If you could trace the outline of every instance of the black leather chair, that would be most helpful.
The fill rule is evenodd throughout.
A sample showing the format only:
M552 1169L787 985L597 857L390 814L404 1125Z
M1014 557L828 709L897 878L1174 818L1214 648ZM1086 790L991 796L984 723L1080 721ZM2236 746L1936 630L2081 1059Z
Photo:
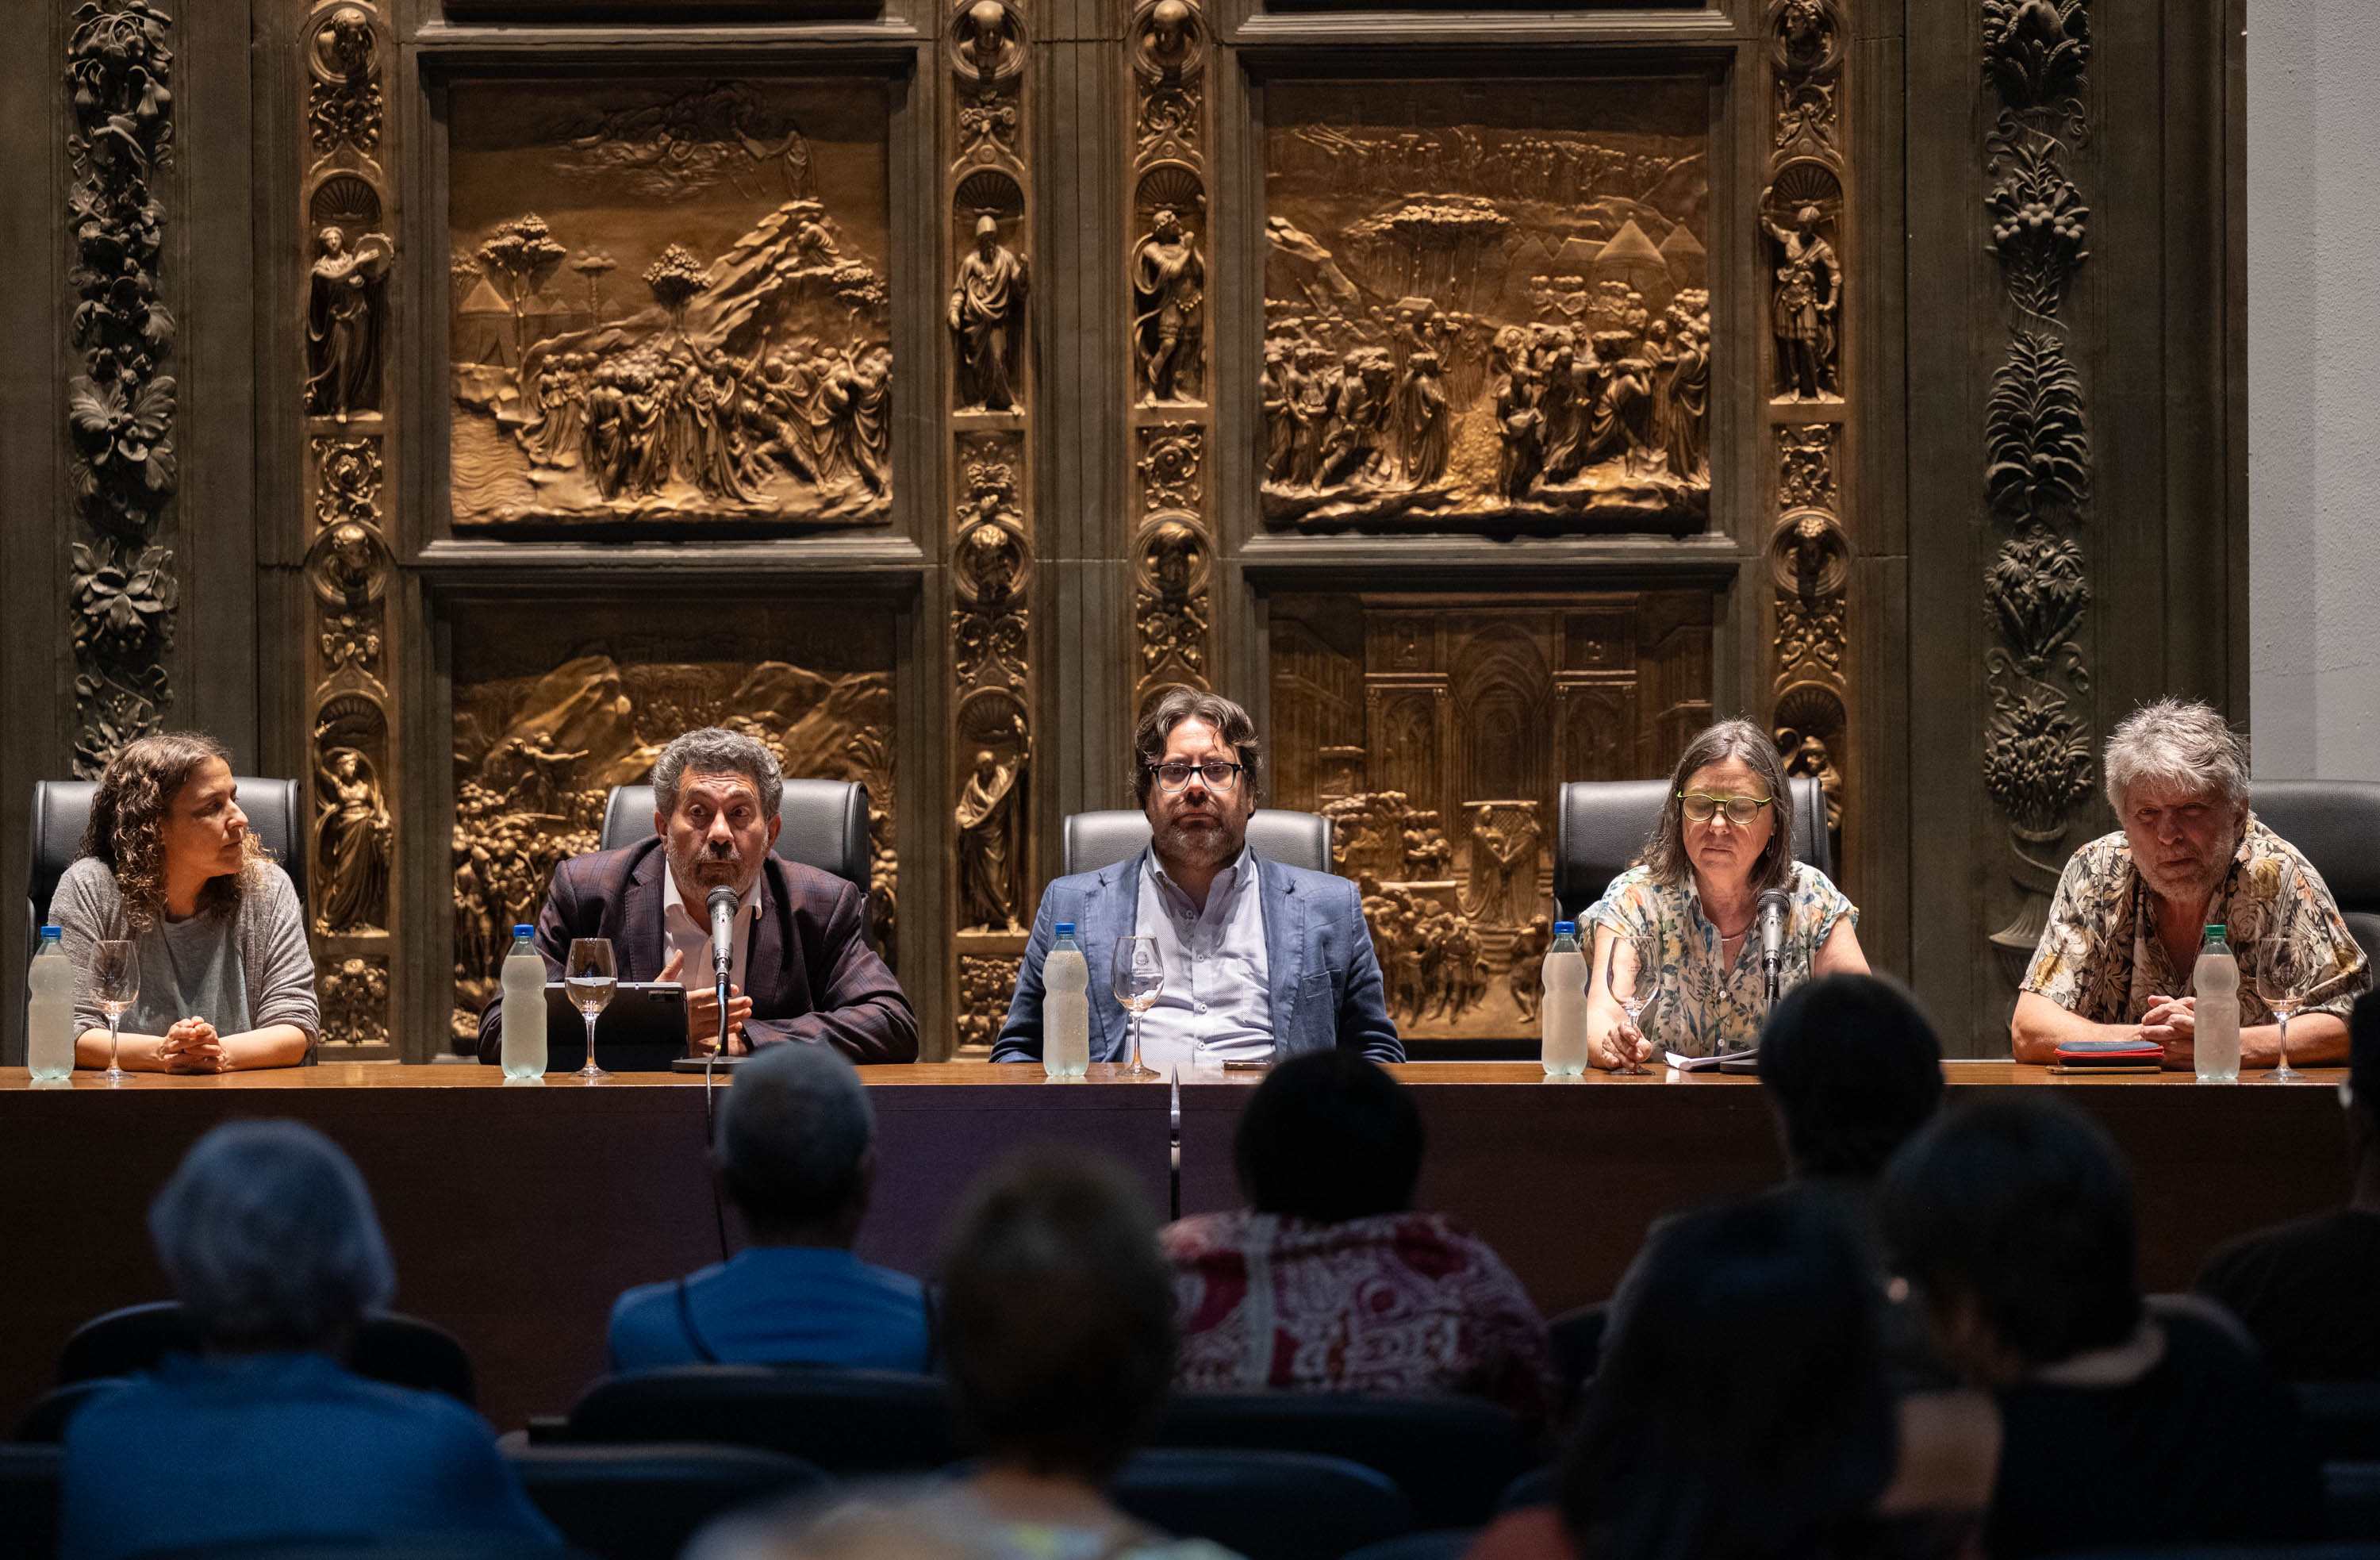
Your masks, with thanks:
M1180 1394L1171 1401L1150 1442L1153 1445L1293 1450L1347 1458L1385 1474L1404 1493L1417 1525L1426 1529L1475 1526L1488 1518L1513 1478L1542 1461L1538 1447L1512 1412L1475 1398L1285 1393Z
M869 890L871 856L868 835L868 796L864 784L810 779L785 779L779 808L782 829L773 851L779 857L832 873L866 891ZM609 850L625 847L653 835L654 790L649 784L612 787L599 837L599 849Z
M941 1381L924 1375L823 1367L720 1365L662 1368L612 1376L591 1386L561 1421L532 1420L531 1444L706 1443L759 1448L797 1457L839 1476L926 1470L943 1467L959 1456Z
M61 1449L54 1444L0 1444L0 1547L9 1554L38 1557L56 1554L59 1537L61 1479Z
M77 858L97 783L89 781L41 781L34 785L30 828L29 926L37 930L45 919L59 879ZM306 851L309 814L299 781L236 776L237 800L253 832L291 879L302 906L307 895Z
M1130 858L1148 845L1152 831L1144 812L1117 809L1072 814L1063 821L1061 873L1067 875L1096 870ZM1250 818L1246 842L1257 854L1287 865L1322 872L1331 871L1332 821L1318 814L1286 810L1257 809Z
M825 1472L800 1459L762 1450L728 1445L667 1444L515 1447L505 1453L531 1500L573 1547L608 1560L673 1560L706 1523L732 1509L757 1502L825 1493L835 1483Z
M2304 855L2321 874L2366 957L2380 966L2380 781L2256 781L2251 787L2251 806L2259 819Z
M126 1376L152 1369L169 1352L197 1353L201 1344L196 1328L177 1300L128 1306L86 1322L70 1336L60 1357L57 1378L61 1386L103 1378ZM442 1393L468 1405L475 1403L475 1378L468 1352L454 1335L428 1322L395 1313L380 1313L364 1320L347 1351L347 1363L358 1374L384 1383Z
M1249 1560L1337 1560L1351 1550L1410 1531L1411 1513L1406 1498L1384 1474L1343 1458L1299 1452L1215 1449L1144 1448L1130 1455L1111 1486L1111 1497L1123 1511L1177 1537L1206 1539Z
M1561 786L1557 816L1553 888L1561 919L1576 920L1638 856L1660 815L1670 783L1665 779L1635 781L1572 782ZM1831 876L1834 871L1823 789L1814 777L1792 777L1789 782L1796 859Z

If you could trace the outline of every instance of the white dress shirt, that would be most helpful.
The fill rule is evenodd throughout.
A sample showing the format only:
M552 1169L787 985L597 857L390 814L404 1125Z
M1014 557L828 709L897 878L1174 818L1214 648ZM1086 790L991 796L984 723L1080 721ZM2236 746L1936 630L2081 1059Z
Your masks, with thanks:
M694 911L682 898L674 872L664 866L663 959L672 949L683 955L679 982L690 991L709 991L714 986L713 953L708 910ZM740 924L730 956L730 980L739 993L747 990L746 974L751 927L757 922L762 882L757 877L750 890L740 897L735 918Z
M1209 1066L1226 1060L1270 1060L1274 1044L1269 1015L1269 971L1259 872L1253 853L1245 847L1237 859L1216 874L1202 912L1166 871L1152 848L1144 856L1136 913L1136 932L1154 938L1163 969L1163 986L1156 1005L1142 1017L1143 1060L1160 1073L1190 1075L1197 1042Z

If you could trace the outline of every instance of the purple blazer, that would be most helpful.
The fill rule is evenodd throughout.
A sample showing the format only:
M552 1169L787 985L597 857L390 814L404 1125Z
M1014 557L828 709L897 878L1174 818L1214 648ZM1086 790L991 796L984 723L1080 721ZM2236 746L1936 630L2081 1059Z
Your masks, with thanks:
M862 896L855 886L823 871L786 860L771 852L764 864L759 911L747 955L745 993L754 1003L744 1034L752 1046L791 1041L832 1043L858 1064L913 1062L918 1053L916 1018L897 980L863 938ZM656 981L668 951L662 927L666 859L662 838L657 835L626 848L576 857L559 865L536 923L536 942L552 981L562 979L564 956L574 937L605 937L612 942L621 981ZM482 1063L500 1059L501 992L480 1015L479 1052Z

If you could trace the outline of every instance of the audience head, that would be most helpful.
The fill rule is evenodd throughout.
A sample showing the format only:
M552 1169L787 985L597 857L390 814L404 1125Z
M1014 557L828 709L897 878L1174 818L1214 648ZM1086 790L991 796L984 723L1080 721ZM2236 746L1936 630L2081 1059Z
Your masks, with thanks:
M1175 1351L1172 1276L1157 1248L1157 1225L1137 1188L1118 1166L1095 1155L1041 1148L1014 1154L973 1190L953 1224L943 1258L941 1313L947 1376L960 1422L985 1456L1042 1475L1098 1483L1111 1474L1147 1430L1171 1384Z
M2104 760L2107 792L2144 882L2163 898L2187 902L2201 901L2222 881L2248 823L2250 766L2246 744L2214 709L2202 702L2167 699L2144 706L2119 723L2108 738Z
M392 1262L366 1187L347 1155L317 1129L291 1120L249 1120L219 1125L194 1144L150 1210L149 1230L173 1290L211 1347L236 1353L284 1348L335 1350L369 1311L385 1306L395 1287Z
M742 895L752 889L781 829L782 772L774 751L756 738L713 726L686 733L670 743L654 764L655 829L665 840L669 864L682 896L695 913L711 888L727 885Z
M1411 1207L1424 1153L1423 1122L1410 1093L1379 1066L1356 1053L1334 1049L1295 1055L1274 1067L1250 1098L1235 1131L1235 1165L1243 1192L1257 1212L1325 1224L1404 1212Z
M1577 1553L1604 1560L1736 1560L1821 1554L1840 1546L1871 1510L1892 1473L1896 1444L1894 1411L1876 1329L1874 1287L1854 1238L1819 1200L1790 1191L1729 1202L1660 1221L1621 1283L1581 1419L1560 1473L1559 1500Z
M2380 993L2368 993L2355 1003L2350 1020L2350 1075L2343 1088L2351 1174L2371 1186L2358 1188L2359 1197L2380 1198Z
M1791 879L1794 858L1789 787L1773 736L1747 720L1732 719L1714 723L1687 744L1666 789L1662 811L1640 858L1657 882L1679 887L1698 877L1731 886L1742 884L1755 894L1785 885ZM1685 801L1684 797L1753 799L1749 817L1735 816L1748 805L1739 800L1732 810L1721 805L1700 821L1689 815L1713 806L1708 800Z
M1780 1000L1764 1026L1758 1055L1760 1079L1779 1121L1791 1174L1873 1181L1894 1152L1936 1113L1944 1091L1939 1043L1930 1024L1909 993L1888 980L1863 974L1837 974L1800 985Z
M1235 858L1244 847L1246 826L1264 788L1263 750L1251 719L1239 704L1214 693L1176 686L1160 697L1141 717L1135 733L1134 796L1151 823L1156 852L1161 861L1194 867L1219 867Z
M1940 1353L1982 1385L2008 1384L2040 1368L2126 1341L2137 1327L2142 1307L2135 1276L2135 1220L2130 1176L2106 1130L2075 1106L2055 1099L1998 1098L1961 1106L1922 1129L1889 1164L1879 1189L1879 1222L1900 1271L1919 1290Z
M164 917L169 881L200 884L201 908L223 908L236 901L249 863L266 857L239 806L225 749L211 737L200 733L162 733L129 742L110 761L98 782L79 850L111 869L131 933L143 933Z
M742 1065L722 1107L716 1159L721 1183L757 1241L765 1244L850 1245L868 1201L874 1170L874 1117L864 1089L851 1062L829 1046L790 1043L768 1046Z

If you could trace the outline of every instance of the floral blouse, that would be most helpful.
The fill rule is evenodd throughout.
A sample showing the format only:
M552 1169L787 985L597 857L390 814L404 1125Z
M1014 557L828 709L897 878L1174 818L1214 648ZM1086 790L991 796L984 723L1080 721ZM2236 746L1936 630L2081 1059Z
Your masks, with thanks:
M1660 975L1654 997L1638 1014L1638 1028L1657 1047L1698 1057L1755 1045L1768 1009L1758 938L1748 932L1732 965L1723 967L1721 932L1703 914L1693 881L1675 886L1659 884L1641 864L1618 875L1583 918L1585 924L1656 939ZM1810 980L1815 954L1846 916L1856 925L1858 911L1823 872L1797 860L1787 888L1791 905L1779 977L1780 993Z
M2156 1000L2189 994L2192 971L2176 971L2156 932L2149 888L2135 869L2127 836L2118 830L2079 848L2061 874L2045 930L2021 986L2090 1021L2113 1024L2137 1022ZM2274 1020L2255 983L2261 952L2277 921L2285 936L2309 945L2316 981L2299 1013L2326 1012L2345 1018L2356 996L2372 984L2368 963L2315 867L2252 814L2229 871L2206 907L2204 923L2223 925L2240 972L2240 1012L2243 1027L2262 1026Z

